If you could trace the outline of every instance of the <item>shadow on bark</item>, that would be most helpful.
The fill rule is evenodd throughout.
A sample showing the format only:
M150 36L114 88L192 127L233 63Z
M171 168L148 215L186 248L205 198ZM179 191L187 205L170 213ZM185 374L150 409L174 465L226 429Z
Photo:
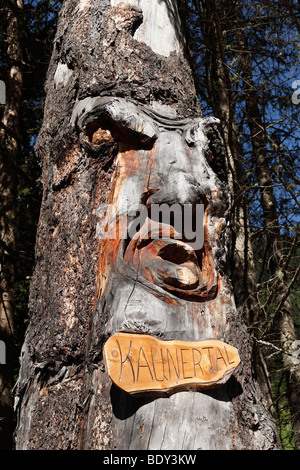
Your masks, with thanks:
M136 413L139 408L154 401L155 397L139 397L133 396L119 388L115 385L113 383L110 392L113 411L115 417L121 420L124 420L132 416Z
M116 418L122 420L126 420L135 414L141 407L154 401L157 397L145 397L147 396L139 397L131 395L118 387L114 384L112 384L110 393L113 413ZM202 393L210 396L216 400L226 402L230 401L243 393L243 390L241 385L233 375L223 387L201 392L197 391L193 393ZM163 397L167 400L168 396Z

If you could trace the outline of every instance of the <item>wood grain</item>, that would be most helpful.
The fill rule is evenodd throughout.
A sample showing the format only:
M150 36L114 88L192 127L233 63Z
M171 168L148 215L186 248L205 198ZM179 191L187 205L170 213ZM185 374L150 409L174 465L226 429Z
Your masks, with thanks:
M104 349L104 355L107 373L116 385L131 394L168 394L175 391L197 389L197 390L213 388L226 382L240 362L238 351L233 347L223 342L216 340L211 340L194 342L180 341L163 341L149 335L118 333L111 337L106 343Z

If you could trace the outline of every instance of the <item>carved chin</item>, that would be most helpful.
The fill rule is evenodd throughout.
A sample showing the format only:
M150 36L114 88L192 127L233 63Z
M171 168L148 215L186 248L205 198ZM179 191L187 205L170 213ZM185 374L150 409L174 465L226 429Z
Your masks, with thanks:
M138 274L150 282L174 294L173 295L195 301L207 300L216 296L217 292L217 282L213 263L212 259L208 259L209 255L206 256L203 250L199 254L186 242L178 239L179 235L172 226L167 226L163 224L152 225L151 237L147 230L149 218L142 228L132 239L128 245L124 257L125 262L133 266Z

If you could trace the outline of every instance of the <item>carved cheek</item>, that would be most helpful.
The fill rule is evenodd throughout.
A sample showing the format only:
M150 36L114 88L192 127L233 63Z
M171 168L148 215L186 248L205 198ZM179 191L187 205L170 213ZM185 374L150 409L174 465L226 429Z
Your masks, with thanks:
M98 269L97 294L98 299L105 290L111 272L118 269L118 260L122 259L123 247L126 240L128 227L128 211L135 206L140 200L145 186L143 175L142 167L145 168L146 156L144 152L140 152L134 149L130 149L128 145L123 144L119 144L119 153L117 157L116 166L112 179L111 188L108 204L108 210L106 214L106 222L103 227L104 233L101 234L102 241L100 249Z

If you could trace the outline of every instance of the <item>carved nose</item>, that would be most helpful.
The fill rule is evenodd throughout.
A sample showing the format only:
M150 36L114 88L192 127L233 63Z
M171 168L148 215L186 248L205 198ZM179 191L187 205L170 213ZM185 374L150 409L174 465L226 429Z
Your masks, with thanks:
M147 204L148 208L151 204L161 204L165 203L169 204L174 204L178 203L182 205L189 204L194 204L199 202L200 194L200 189L199 184L197 184L196 180L187 174L180 171L173 171L165 180L162 188L160 188L153 194L148 198Z

